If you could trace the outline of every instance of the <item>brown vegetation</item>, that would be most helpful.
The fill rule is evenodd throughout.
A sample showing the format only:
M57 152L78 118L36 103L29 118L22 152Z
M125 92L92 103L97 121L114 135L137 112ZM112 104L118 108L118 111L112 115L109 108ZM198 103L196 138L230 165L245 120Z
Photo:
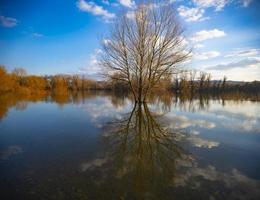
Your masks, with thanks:
M228 81L226 76L223 77L223 79L217 80L211 80L212 75L204 72L198 72L193 70L191 71L184 71L178 74L177 75L173 80L171 85L169 86L171 91L172 90L176 92L176 93L180 93L187 96L188 95L193 95L196 93L224 93L231 92L252 93L259 94L260 92L260 83L259 81L247 82L232 81Z
M16 69L12 72L8 72L2 65L0 68L0 96L9 93L13 93L17 95L51 94L53 98L62 99L66 102L66 98L68 98L69 93L75 93L91 90L111 90L113 91L127 94L130 90L129 85L115 77L109 81L98 81L86 79L84 76L75 75L71 76L67 75L44 76L26 75L25 69ZM165 77L162 78L159 83L150 93L147 98L152 96L161 95L169 91L173 91L178 94L191 98L200 93L206 93L218 95L224 93L232 92L233 93L241 93L254 94L255 96L259 96L260 86L260 82L256 81L252 82L229 82L225 76L222 80L211 80L211 75L203 72L198 72L194 71L187 71L177 74L172 80L171 76Z
M51 93L55 95L66 95L70 91L75 91L105 89L112 89L114 84L115 85L119 83L114 83L100 82L93 80L86 79L77 75L71 75L73 76L65 75L45 76L27 75L25 70L21 68L17 68L10 72L7 71L4 66L0 66L0 95L8 93L23 94L31 95L32 94L40 94Z
M39 76L31 75L33 76L27 76L24 69L19 68L21 69L15 69L12 73L8 73L4 67L0 65L0 94L11 92L18 94L26 94L45 93L46 91L46 81L43 77Z

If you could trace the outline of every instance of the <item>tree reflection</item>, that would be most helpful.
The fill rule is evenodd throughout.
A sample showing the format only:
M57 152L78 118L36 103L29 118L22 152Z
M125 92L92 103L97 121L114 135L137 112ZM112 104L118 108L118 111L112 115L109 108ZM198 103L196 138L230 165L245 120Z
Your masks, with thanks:
M29 102L32 102L43 101L47 99L47 95L45 94L35 94L29 95L25 94L21 95L17 95L9 93L2 95L0 95L0 120L4 118L7 114L10 108L14 107L18 110L24 110L26 109Z
M49 101L57 103L61 107L68 103L79 104L84 104L87 99L94 99L98 97L106 97L110 98L112 103L116 108L124 106L127 104L127 100L134 102L133 97L127 93L117 93L109 91L99 91L94 91L75 92L57 93L54 92L50 93L45 93L23 94L18 94L8 93L0 95L0 119L3 119L7 114L9 109L13 107L19 110L24 110L29 102L45 101ZM183 111L196 112L202 110L210 110L211 104L216 103L220 104L224 107L228 101L234 104L242 104L247 101L256 102L254 101L259 101L259 97L249 96L242 93L227 93L220 95L222 96L216 95L218 96L203 94L205 95L199 94L191 96L180 95L169 92L162 93L152 93L149 95L148 102L155 105L159 105L164 112L168 112L172 110L172 108L177 108Z
M98 182L97 186L94 190L101 194L105 192L111 199L158 199L163 196L167 200L167 189L174 186L174 179L176 175L176 165L179 159L189 159L188 155L180 145L179 141L182 134L173 132L161 123L161 116L151 112L146 103L135 103L131 112L126 115L122 118L114 121L104 127L103 141L105 145L104 152L104 157L85 164L82 170L93 174L93 170L98 174L102 174L102 171L106 171L106 176L96 177L94 182ZM171 200L173 195L168 194Z

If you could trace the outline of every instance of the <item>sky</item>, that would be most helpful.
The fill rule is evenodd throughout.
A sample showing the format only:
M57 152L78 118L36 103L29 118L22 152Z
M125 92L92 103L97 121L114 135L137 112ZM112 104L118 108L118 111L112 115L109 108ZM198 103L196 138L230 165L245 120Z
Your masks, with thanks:
M100 49L101 43L116 19L124 12L131 13L136 7L137 2L130 0L51 0L0 0L0 64L5 66L9 70L19 67L26 69L29 74L45 75L58 74L85 74L91 78L97 78L101 69L98 63L98 56L102 53ZM260 0L168 0L167 4L175 9L177 15L185 30L185 40L187 44L193 47L192 59L184 66L188 69L194 69L207 72L212 74L213 79L219 79L226 75L228 80L247 81L260 80ZM159 7L161 2L157 1Z

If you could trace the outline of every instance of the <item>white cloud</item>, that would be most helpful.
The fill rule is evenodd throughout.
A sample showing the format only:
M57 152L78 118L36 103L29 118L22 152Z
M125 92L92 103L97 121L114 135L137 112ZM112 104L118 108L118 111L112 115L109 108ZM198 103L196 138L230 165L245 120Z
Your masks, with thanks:
M236 120L237 123L230 123L226 120L223 120L223 124L226 128L234 130L236 130L235 133L239 132L246 133L250 133L254 134L256 133L260 133L259 121L257 119L253 118L249 118L247 119L233 119L234 121Z
M209 67L208 68L208 69L215 70L224 70L236 68L242 68L254 66L260 66L260 58L248 59L249 58L245 59L244 59L237 62L233 62L229 63L221 64Z
M106 122L113 120L111 119L121 119L124 113L129 112L131 111L132 107L131 101L129 100L124 101L124 103L120 105L115 106L109 97L104 98L104 97L100 98L97 98L95 102L91 101L87 102L84 104L80 105L82 110L86 110L89 115L92 122L99 128L104 127L102 126L106 124Z
M258 109L259 105L259 103L255 102L253 103L249 101L244 101L239 103L239 105L235 104L231 100L230 102L226 101L224 109L221 105L213 106L211 107L210 112L218 118L222 119L221 120L219 125L222 124L222 126L228 129L228 130L232 130L232 133L239 134L247 134L245 133L254 134L259 134L260 132L260 109Z
M225 103L225 107L219 104L218 106L211 107L211 112L212 112L217 116L224 116L229 119L232 120L233 123L237 123L236 120L249 121L247 120L254 119L259 121L259 127L260 125L260 115L259 102L255 102L247 101L240 102L241 106L237 104L233 104L235 103L232 101L228 101Z
M170 125L169 123L169 128L176 130L177 129L184 129L190 127L198 127L207 129L211 129L215 128L216 125L213 122L207 121L200 119L190 119L183 115L176 115L172 113L171 113L167 115L171 121Z
M205 182L210 188L218 188L220 183L224 191L236 191L234 192L228 192L223 195L225 196L219 196L215 194L210 193L209 199L256 199L260 194L259 185L260 181L248 177L236 169L234 168L229 171L224 172L220 170L218 170L215 166L209 165L205 167L200 167L197 163L190 166L186 163L182 162L177 163L180 164L179 168L188 167L188 170L179 176L176 176L175 181L176 187L180 186L194 190L201 191L205 188ZM199 182L204 184L196 184Z
M93 2L92 1L88 2L84 0L79 0L77 3L78 8L82 11L88 12L93 14L94 15L98 16L102 16L104 20L105 19L107 21L112 19L115 18L115 14L113 13L111 13L103 8L102 6L97 5Z
M196 130L192 130L191 129L190 134L197 135L201 134L200 133L200 132Z
M102 3L108 5L110 5L110 2L107 0L102 0Z
M129 0L119 0L119 3L124 6L127 7L131 8L135 7L135 1Z
M96 158L98 159L90 160L92 161L82 163L80 167L81 171L83 171L83 172L88 170L92 168L101 167L108 162L108 159L106 158Z
M255 64L257 65L253 65L247 66L243 68L230 68L226 70L225 69L219 70L215 69L207 69L209 73L213 74L213 79L214 79L218 80L223 78L223 76L227 76L229 80L240 81L249 81L260 80L260 64Z
M202 21L210 18L207 17L203 17L203 15L205 11L204 9L198 8L191 8L183 6L181 6L177 9L178 11L180 16L184 17L187 22L188 22Z
M220 54L218 51L210 51L208 52L196 53L194 56L195 59L200 60L206 60L212 58L218 57Z
M184 47L188 45L189 43L185 37L180 37L182 47L183 46Z
M250 119L258 120L260 123L260 114L259 116L260 111L260 107L258 102L245 101L241 102L241 106L237 106L233 101L229 101L225 102L225 107L222 107L222 105L211 107L210 111L214 113L214 115L221 116L226 116L224 117L230 120L239 119L245 121L252 120ZM259 122L259 126L260 128L260 124Z
M40 38L38 37L43 37L43 34L35 32L31 34L33 35L31 36L35 37Z
M248 7L251 3L253 0L241 0L241 3L243 7Z
M260 58L260 49L257 49L254 48L250 49L238 49L225 56L226 57L235 57L233 58L240 57L250 57L259 56Z
M187 138L187 140L191 142L191 144L195 146L195 147L206 148L212 149L211 148L217 147L219 146L219 142L211 141L200 138L192 135L191 137Z
M126 17L130 19L135 19L135 12L133 11L129 11L126 13Z
M10 28L16 26L18 22L17 19L9 17L1 16L0 17L0 22L1 26Z
M194 48L200 49L198 48L203 48L205 46L202 44L196 44L195 46L194 44Z
M82 67L79 69L79 73L83 73L92 77L93 75L93 77L98 76L100 75L102 70L99 64L98 57L102 52L102 50L100 49L96 49L94 53L90 55L89 60L88 58L86 66Z
M243 7L247 7L251 4L253 0L240 0L236 1L232 0L193 0L194 4L200 8L215 8L215 11L219 11L223 10L226 5L233 3L237 3Z
M207 8L211 7L215 8L215 11L221 11L227 4L231 3L231 0L193 0L194 3L198 6L202 8Z
M103 44L105 45L109 45L107 44L111 43L111 40L107 39L103 39Z
M192 36L191 41L195 42L199 42L210 39L222 37L226 35L225 32L217 29L213 29L211 30L203 30L195 33L193 37Z

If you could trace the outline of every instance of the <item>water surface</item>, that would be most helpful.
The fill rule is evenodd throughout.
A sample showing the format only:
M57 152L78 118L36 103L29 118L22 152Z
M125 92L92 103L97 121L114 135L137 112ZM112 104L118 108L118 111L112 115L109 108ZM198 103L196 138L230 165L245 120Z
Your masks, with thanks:
M210 98L201 97L190 99L185 99L171 95L159 95L152 98L148 104L137 104L125 95L116 95L105 92L94 92L59 96L22 96L6 95L0 97L0 175L1 199L211 199L260 199L260 102L246 98Z

